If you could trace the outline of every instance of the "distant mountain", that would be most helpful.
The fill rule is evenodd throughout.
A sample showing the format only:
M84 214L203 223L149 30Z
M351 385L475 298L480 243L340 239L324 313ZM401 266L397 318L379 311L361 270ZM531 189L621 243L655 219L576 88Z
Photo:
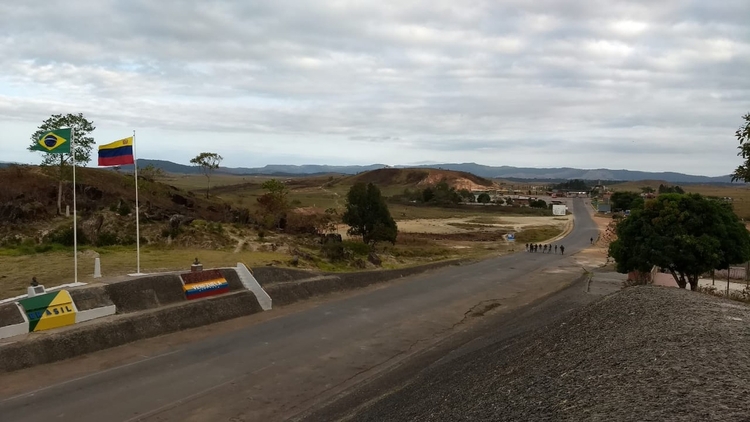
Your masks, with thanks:
M217 170L217 173L241 175L265 175L292 176L322 174L353 174L388 167L382 164L375 164L366 166L340 166L318 165L268 165L258 168L246 168L240 167L236 168L222 167ZM199 174L200 170L197 166L178 164L170 161L146 159L137 159L139 169L151 165L168 173L179 174ZM133 165L121 166L123 171L133 171Z
M614 181L660 180L672 183L731 183L731 175L713 177L672 172L648 172L627 170L595 169L579 169L566 167L560 168L522 168L506 166L495 167L481 165L474 163L463 163L461 164L445 164L431 165L426 167L437 167L445 169L469 172L484 177L512 179L529 179L562 180L576 179L591 180Z
M489 166L472 163L445 163L443 164L429 164L406 166L400 165L393 168L431 168L467 172L481 177L489 178L555 181L574 179L612 181L660 180L670 183L719 183L724 184L731 183L731 175L713 177L672 172L649 172L626 170L622 169L616 170L602 168L596 169L581 169L565 167L559 168L528 168L505 166ZM268 175L291 176L337 173L351 175L368 171L391 167L383 164L374 164L363 166L297 165L268 165L257 168L219 168L218 173L242 175ZM186 174L198 174L200 169L191 165L184 165L162 160L138 159L139 168L152 165L169 173ZM122 166L123 170L132 169L132 166Z
M234 174L276 174L297 175L337 173L344 174L354 174L389 167L382 164L372 164L374 165L360 166L354 165L348 166L312 165L269 165L259 168L223 168L222 171Z
M162 169L164 172L176 174L199 174L200 170L196 166L179 164L170 161L145 159L138 159L137 162L139 169L152 165L157 168ZM120 166L121 171L132 171L134 166L130 165Z

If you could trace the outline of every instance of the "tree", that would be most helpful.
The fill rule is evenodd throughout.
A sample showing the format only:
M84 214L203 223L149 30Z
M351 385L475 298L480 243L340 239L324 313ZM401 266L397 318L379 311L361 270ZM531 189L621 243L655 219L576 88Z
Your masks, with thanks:
M491 202L491 198L489 194L484 192L480 194L479 194L477 198L477 202L484 204Z
M641 187L642 194L643 193L647 193L645 194L651 193L655 193L655 189L649 186L643 186L645 187Z
M164 171L160 168L156 167L152 164L150 164L145 167L139 170L139 178L143 178L145 180L152 182L156 181L156 179L164 176Z
M51 170L56 167L53 173L58 180L58 191L57 210L58 214L62 214L62 182L73 174L70 170L74 156L76 166L86 166L91 158L91 151L95 142L93 137L89 136L95 129L93 122L86 119L81 112L77 114L56 114L45 120L31 136L31 144L28 149L31 150L37 143L42 136L52 130L69 127L73 129L73 148L70 154L60 154L43 152L42 166Z
M665 194L672 193L683 194L686 192L680 186L674 185L676 186L672 186L661 184L660 185L657 192L660 194Z
M750 235L744 225L733 212L730 205L694 194L662 194L655 200L645 203L643 209L635 210L630 217L623 219L616 227L617 240L610 244L609 255L615 259L617 271L623 273L635 270L648 273L654 265L668 270L682 289L690 284L692 291L697 289L699 276L715 268L727 268L731 265L747 261L750 257Z
M743 115L744 122L736 131L735 135L739 142L738 148L740 151L737 155L743 158L746 161L736 169L732 176L732 182L737 181L750 182L750 113Z
M536 200L534 200L530 201L529 206L532 208L537 208L546 209L547 207L547 205L545 201L540 199Z
M197 156L189 161L190 163L200 168L203 173L207 179L207 185L206 198L210 197L209 196L210 188L210 178L214 171L218 169L223 157L216 153L202 152Z
M441 205L459 204L462 198L455 188L450 186L444 178L434 186L426 188L423 192L423 196L424 202L432 202Z
M465 202L474 203L476 199L473 193L468 189L463 189L459 190L458 193L463 201Z
M346 209L342 217L343 222L350 226L347 234L355 236L362 236L364 243L372 245L379 241L388 241L395 244L397 236L397 225L392 217L379 189L372 182L366 185L360 182L352 186L347 195Z
M264 183L260 186L267 192L259 197L257 200L261 208L263 215L263 220L269 228L272 226L280 227L283 218L290 207L287 199L288 189L284 183L272 178Z
M574 179L568 181L553 185L552 189L558 190L581 191L588 191L589 188L584 180L578 179Z
M635 192L623 191L620 191L613 193L610 199L613 211L624 210L631 210L642 207L643 203L643 200L639 194Z

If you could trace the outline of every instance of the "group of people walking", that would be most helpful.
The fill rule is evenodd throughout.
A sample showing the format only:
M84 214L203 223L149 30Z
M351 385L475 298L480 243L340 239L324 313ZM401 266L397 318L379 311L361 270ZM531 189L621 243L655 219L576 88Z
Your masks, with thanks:
M552 245L530 244L526 243L526 252L533 252L552 253L553 249L556 255L558 250L558 245ZM565 249L563 245L559 245L560 254L564 254Z

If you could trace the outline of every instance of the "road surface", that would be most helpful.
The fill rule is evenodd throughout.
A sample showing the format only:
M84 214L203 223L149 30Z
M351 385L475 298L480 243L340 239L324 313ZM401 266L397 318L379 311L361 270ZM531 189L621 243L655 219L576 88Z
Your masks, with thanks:
M589 245L589 238L597 235L596 227L582 199L575 199L572 206L576 228L559 243L566 246L566 255L521 252L462 266L452 267L309 303L295 305L211 326L142 341L83 357L0 376L0 414L3 421L38 421L73 420L77 422L100 421L263 421L286 420L320 404L362 381L383 373L411 356L436 344L452 334L470 329L474 320L486 314L509 312L560 289L582 271L568 256Z

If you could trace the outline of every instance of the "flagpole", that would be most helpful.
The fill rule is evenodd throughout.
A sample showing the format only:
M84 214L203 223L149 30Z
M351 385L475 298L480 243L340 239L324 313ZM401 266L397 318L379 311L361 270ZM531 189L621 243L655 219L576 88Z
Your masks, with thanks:
M78 270L77 247L77 220L76 185L76 165L75 150L74 131L74 127L71 126L71 137L70 141L71 145L71 152L73 168L73 214L74 222L73 226L74 250L74 282L77 283L78 281Z
M136 226L137 260L137 274L141 274L140 267L140 239L139 216L139 207L138 184L138 172L136 148L136 137L135 130L133 130L133 144L134 166L135 185L136 219Z

